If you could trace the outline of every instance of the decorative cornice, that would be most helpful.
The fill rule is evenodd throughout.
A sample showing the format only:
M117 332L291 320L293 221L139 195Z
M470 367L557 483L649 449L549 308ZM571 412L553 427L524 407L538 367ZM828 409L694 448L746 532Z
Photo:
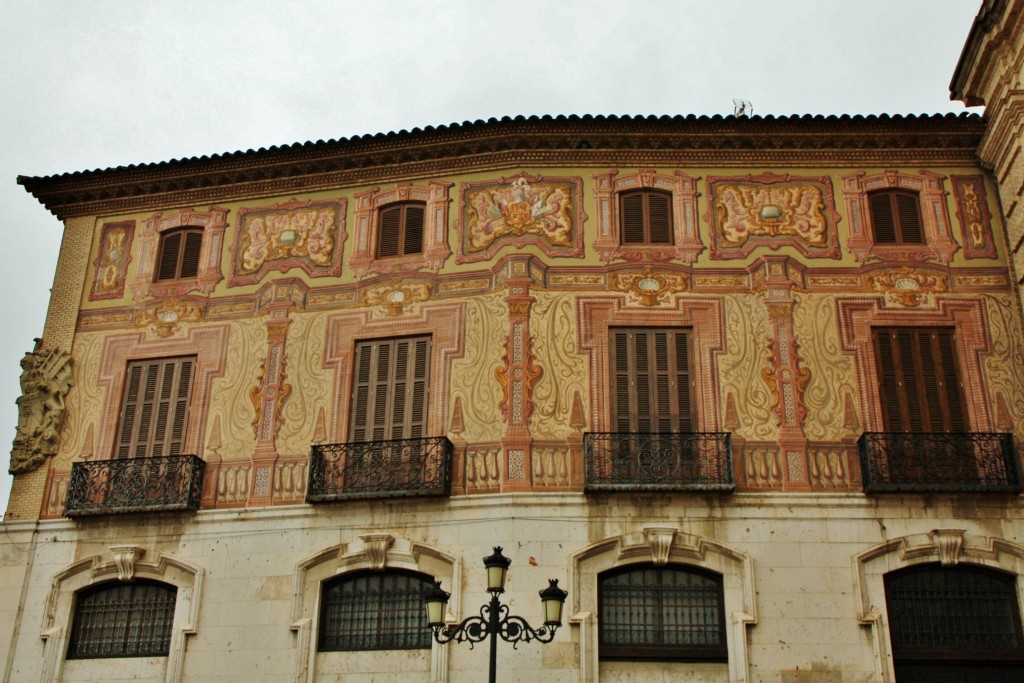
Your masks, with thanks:
M167 207L199 205L464 172L540 166L586 167L753 166L850 167L976 164L976 151L986 124L980 116L947 114L930 116L654 117L516 117L337 140L312 142L196 158L43 177L20 176L17 181L59 218L88 215L109 215Z

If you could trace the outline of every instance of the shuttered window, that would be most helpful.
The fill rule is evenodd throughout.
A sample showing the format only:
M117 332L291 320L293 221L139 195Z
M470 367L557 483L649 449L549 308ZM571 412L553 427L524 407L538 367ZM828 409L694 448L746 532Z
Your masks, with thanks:
M351 440L357 442L424 437L427 421L427 406L429 387L430 336L363 342L356 345L354 383L351 425Z
M425 649L430 647L431 635L423 605L423 593L434 586L429 576L407 571L387 569L380 571L345 574L324 583L322 589L318 644L318 651Z
M868 195L875 244L923 244L924 240L919 198L916 192L901 190L881 190Z
M873 332L882 411L886 432L968 432L962 387L957 366L955 331L951 328L875 328Z
M723 581L721 574L685 565L654 566L648 563L605 572L599 576L599 656L603 659L711 661L727 661Z
M933 683L945 681L985 681L989 683L1024 680L1024 645L1016 587L1017 576L983 567L962 564L946 567L936 563L891 572L884 576L888 620L897 680L901 683Z
M671 195L667 193L647 190L620 193L619 198L621 243L626 244L672 244L672 224Z
M181 454L184 442L195 363L194 357L132 361L128 367L117 450L117 457L143 457Z
M175 586L147 580L137 580L131 583L107 583L81 590L76 594L73 622L67 659L167 656L169 650L177 590Z
M378 251L377 256L381 258L403 256L421 253L423 248L423 237L425 204L421 202L404 202L383 207L379 212L378 239Z
M616 432L645 433L692 432L697 428L692 391L691 353L692 335L691 330L675 329L612 329L610 343L612 426Z
M202 242L202 230L195 228L177 228L161 233L160 238L160 244L156 277L157 281L194 278L198 275L201 246Z

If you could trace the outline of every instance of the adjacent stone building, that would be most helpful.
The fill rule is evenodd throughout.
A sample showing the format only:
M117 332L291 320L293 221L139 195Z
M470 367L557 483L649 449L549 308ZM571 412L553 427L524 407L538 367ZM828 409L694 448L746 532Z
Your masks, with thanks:
M0 554L0 622L13 625L0 650L10 681L463 681L483 678L489 650L432 641L419 597L435 577L450 594L449 621L476 614L487 598L481 559L499 544L513 560L504 602L536 627L543 622L536 592L556 577L569 593L562 625L552 643L498 644L498 679L572 681L939 681L967 670L990 681L1021 680L1024 663L1020 613L1024 551L1018 441L1024 430L1024 340L1005 202L1006 183L978 159L993 131L979 115L755 117L520 117L18 181L64 224L64 238L43 337L26 359L19 429L10 467L16 474Z

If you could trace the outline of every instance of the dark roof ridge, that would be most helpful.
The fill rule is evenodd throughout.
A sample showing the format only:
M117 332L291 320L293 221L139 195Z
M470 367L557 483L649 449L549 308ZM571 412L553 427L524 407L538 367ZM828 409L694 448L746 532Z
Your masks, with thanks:
M175 165L216 161L226 161L254 155L273 153L284 153L305 148L325 147L397 139L432 133L459 132L479 127L506 124L541 122L596 123L642 122L654 124L724 122L742 125L747 121L756 123L859 122L903 122L982 119L979 113L964 111L929 114L835 114L743 115L661 115L599 114L517 115L425 126L395 131L352 135L347 137L273 145L256 149L229 151L170 159L157 162L143 162L112 167L73 171L43 176L18 176L17 182L23 186L34 181L52 181L60 179L73 179L108 173L145 171Z

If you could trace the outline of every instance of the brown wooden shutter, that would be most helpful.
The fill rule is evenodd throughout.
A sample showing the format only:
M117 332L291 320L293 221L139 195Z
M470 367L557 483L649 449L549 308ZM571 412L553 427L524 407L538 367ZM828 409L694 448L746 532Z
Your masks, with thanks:
M968 432L963 394L956 359L954 331L949 328L875 328L874 339L881 403L885 432Z
M362 342L357 345L354 379L351 437L353 441L376 441L380 440L425 437L428 410L430 337Z
M178 259L182 237L182 233L178 232L171 232L169 233L163 233L161 237L159 263L157 274L157 280L167 280L176 279L177 275Z
M661 192L642 190L620 194L620 221L621 243L626 244L672 244L672 228L671 195Z
M384 258L398 256L399 252L402 215L402 205L384 208L380 213L379 218L378 253L378 257Z
M670 195L663 193L648 193L645 197L647 201L649 234L648 241L653 244L672 244L672 227L671 200Z
M618 432L648 433L693 432L697 424L693 411L689 330L644 330L618 329L611 331L612 405L611 425Z
M868 195L874 239L877 244L924 244L924 236L918 195L914 192L899 190L881 190Z
M161 233L156 277L157 281L191 278L197 277L199 269L199 262L202 243L202 230L195 228L178 228Z
M639 193L628 193L621 196L620 212L622 243L627 244L642 244L646 242L646 237L644 227L644 208L643 195Z
M184 444L195 358L174 358L131 362L127 370L125 391L116 457L141 457L181 454Z
M179 277L183 279L196 277L198 273L199 269L200 254L202 242L202 233L199 231L189 231L185 233L184 243L182 247L182 253L180 273Z
M924 243L924 238L920 210L919 197L914 193L900 192L895 194L895 206L900 232L900 239L902 243Z
M408 255L421 253L423 249L424 205L407 205L404 207L405 215L403 242L403 255Z
M384 258L422 253L425 210L425 204L421 202L406 202L385 207L379 212L378 241L377 257Z

